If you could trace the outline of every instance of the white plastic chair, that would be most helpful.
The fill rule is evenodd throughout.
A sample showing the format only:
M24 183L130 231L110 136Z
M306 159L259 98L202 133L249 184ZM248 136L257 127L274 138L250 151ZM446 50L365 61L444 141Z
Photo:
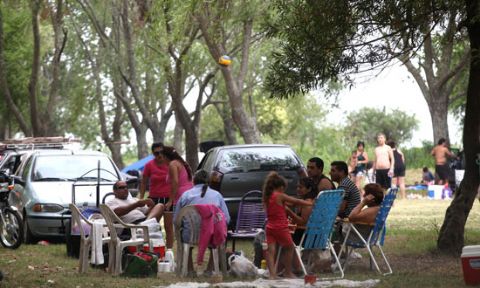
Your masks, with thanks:
M118 275L122 273L122 254L124 247L135 246L140 250L144 244L150 245L148 247L153 247L152 243L151 243L148 231L148 226L144 225L139 225L129 224L122 221L111 209L111 208L104 204L100 204L100 208L109 229L110 236L109 255L109 259L114 258L108 262L114 261L114 265L113 274ZM131 239L122 241L119 237L117 229L131 229ZM136 230L141 228L143 231L143 238L138 238Z
M82 222L90 226L90 231L93 231L93 222L89 220L82 214L77 206L73 204L68 204L72 214L72 228L75 224L79 226L80 236L80 241L79 264L79 269L78 269L80 273L85 273L89 264L89 254L92 247L92 240L93 234L86 235ZM109 271L113 269L113 261L112 257L109 257L109 261L108 268ZM110 242L110 237L102 237L102 244ZM106 224L103 226L107 227Z
M194 205L189 205L182 208L176 217L174 222L175 232L175 237L177 242L176 267L176 271L177 275L186 277L188 274L188 261L191 250L190 248L194 246L198 246L199 238L201 231L201 225L202 219ZM212 248L214 267L214 275L220 275L220 269L223 274L226 274L226 262L225 245L221 245L216 248ZM183 239L182 232L184 229L184 225L188 225L190 233L188 239Z

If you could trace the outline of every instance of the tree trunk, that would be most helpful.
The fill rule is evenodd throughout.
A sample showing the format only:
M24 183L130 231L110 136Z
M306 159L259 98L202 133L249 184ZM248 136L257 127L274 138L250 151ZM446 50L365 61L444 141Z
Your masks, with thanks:
M458 190L456 190L454 198L446 212L445 219L440 231L437 246L440 251L451 254L459 255L464 244L464 236L465 224L470 211L477 195L480 182L480 171L479 167L480 159L480 58L480 2L477 0L465 0L466 6L467 18L465 22L467 27L470 41L471 52L470 69L463 135L465 158L465 173L464 178Z
M440 138L444 138L449 140L448 121L448 96L443 93L435 91L434 92L432 88L429 93L433 94L429 101L427 101L430 114L432 122L433 134L434 144L437 143Z
M218 113L222 119L223 123L224 132L227 146L228 145L233 145L238 144L235 134L235 126L229 112L226 108L226 104L219 103L215 103L214 105Z
M52 12L51 20L54 33L54 53L51 65L51 72L52 78L48 88L49 90L48 102L47 107L42 114L41 130L45 136L53 136L58 135L58 131L57 122L55 121L56 111L59 103L61 102L59 94L60 84L60 64L61 57L66 41L66 30L63 30L63 0L56 0L56 5L55 9L50 9Z
M179 154L182 155L183 153L183 136L184 130L180 120L176 116L176 120L174 130L173 141L173 145Z
M232 118L240 133L243 138L245 143L249 144L254 143L261 143L260 135L256 123L249 116L243 104L243 81L246 75L248 68L249 49L253 24L253 20L246 20L244 23L244 32L241 45L242 55L240 63L239 74L234 77L232 68L229 66L222 66L221 69L225 83L230 103L231 113ZM216 39L215 33L221 31L211 31L213 30L209 23L210 23L208 7L204 7L205 11L201 12L196 15L196 19L198 20L203 37L211 55L214 61L218 61L219 58L227 52L223 44L228 39Z
M30 115L33 137L44 136L43 132L41 129L41 122L39 118L38 106L37 99L37 87L38 77L40 65L40 42L39 19L39 12L41 4L40 5L41 0L32 0L32 19L33 41L33 53L32 70L29 85L28 85L30 104Z

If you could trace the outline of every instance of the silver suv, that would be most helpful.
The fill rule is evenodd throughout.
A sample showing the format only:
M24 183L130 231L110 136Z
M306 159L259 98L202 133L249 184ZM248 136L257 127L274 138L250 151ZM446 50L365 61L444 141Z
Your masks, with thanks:
M299 178L306 176L306 170L301 160L296 154L291 147L287 145L265 144L251 144L247 145L241 145L221 146L210 149L203 158L196 170L202 169L210 173L210 186L220 192L223 196L228 207L232 219L229 227L235 227L239 201L244 194L252 190L262 190L263 182L270 171L276 171L281 175L287 179L288 185L286 192L291 195L296 195L295 190Z
M24 226L24 241L28 244L41 237L64 236L66 224L70 218L68 206L71 202L81 206L95 206L107 193L112 191L112 185L122 177L119 170L111 159L104 153L93 151L80 151L61 149L63 150L36 150L24 155L25 159L12 177L14 185L11 202L22 214Z

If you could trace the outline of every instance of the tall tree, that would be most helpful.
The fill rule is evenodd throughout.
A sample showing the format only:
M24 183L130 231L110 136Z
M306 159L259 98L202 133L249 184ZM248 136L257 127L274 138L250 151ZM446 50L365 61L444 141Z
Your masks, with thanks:
M396 109L388 112L385 107L383 109L369 108L363 108L358 111L349 113L347 116L347 121L345 129L346 136L348 134L353 141L362 139L375 147L376 143L376 135L380 132L384 133L388 139L392 139L397 143L404 143L412 138L414 130L418 127L418 122L414 115L409 115L403 111Z
M260 143L261 140L256 123L247 112L245 108L243 95L244 93L244 82L249 65L250 47L255 38L253 34L253 27L254 23L257 19L258 13L262 11L260 4L255 1L239 3L240 2L226 1L222 0L213 2L207 1L198 1L195 11L195 17L197 20L204 40L214 61L217 61L223 55L233 55L237 49L240 50L239 67L236 72L231 66L223 66L220 68L224 79L230 104L232 118L246 143ZM236 34L242 35L238 42L234 42ZM240 24L243 31L235 31L232 27L239 27ZM233 14L237 14L238 19L234 19ZM237 12L242 10L242 14ZM226 46L230 43L230 47Z
M370 0L356 1L279 1L276 6L280 13L277 25L273 26L272 33L281 36L284 41L283 49L276 56L272 65L272 72L266 84L273 93L282 96L292 95L299 91L307 91L315 87L323 85L333 78L341 78L349 82L349 73L365 69L365 64L369 64L367 69L385 64L392 60L391 50L401 49L403 55L420 47L425 40L424 28L438 26L434 23L446 23L445 18L454 7L459 7L462 17L455 20L466 24L469 36L471 51L469 84L468 88L463 142L465 151L466 165L465 176L447 212L438 240L438 247L441 251L459 254L463 245L465 223L478 191L480 179L479 167L476 163L480 149L480 67L479 55L480 35L480 8L478 0L454 1L417 1L409 0L395 1L391 0L377 1ZM392 22L393 14L401 16L394 19L400 23Z

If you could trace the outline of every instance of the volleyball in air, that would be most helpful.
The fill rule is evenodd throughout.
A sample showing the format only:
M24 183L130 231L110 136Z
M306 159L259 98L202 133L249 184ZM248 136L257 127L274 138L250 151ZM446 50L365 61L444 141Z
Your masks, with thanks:
M223 66L228 66L230 65L232 61L230 57L226 55L224 55L219 58L218 63Z

